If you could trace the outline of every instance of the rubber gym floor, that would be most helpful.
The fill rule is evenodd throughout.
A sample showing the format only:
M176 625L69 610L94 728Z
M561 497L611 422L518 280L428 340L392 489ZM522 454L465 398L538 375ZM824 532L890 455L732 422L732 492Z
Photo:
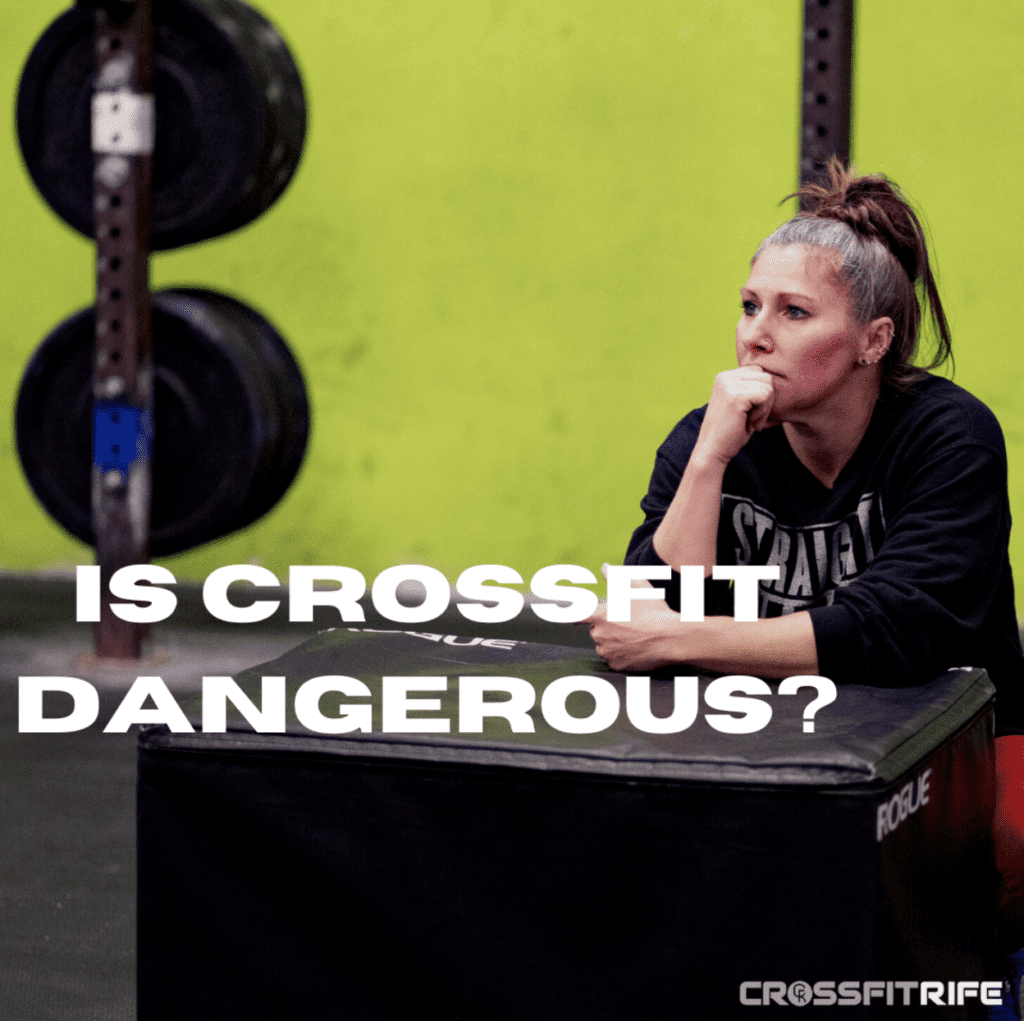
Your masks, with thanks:
M75 623L74 583L70 579L0 575L0 927L0 1020L9 1021L128 1021L135 1018L135 733L104 734L101 727L137 674L159 674L174 693L199 688L202 673L229 674L276 657L317 629L315 625L213 627L201 607L198 591L178 587L179 603L172 626L155 625L150 656L137 668L103 668L92 657L91 625ZM100 720L87 730L64 734L18 734L17 679L20 675L73 676L88 680L100 691Z

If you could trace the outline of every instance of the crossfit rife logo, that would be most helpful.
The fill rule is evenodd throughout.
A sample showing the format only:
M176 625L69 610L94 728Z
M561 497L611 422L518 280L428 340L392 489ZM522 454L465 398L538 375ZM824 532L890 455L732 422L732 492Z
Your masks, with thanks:
M964 1006L973 1000L987 1006L998 1006L1002 1001L1003 982L996 980L981 981L963 980L936 981L898 980L839 981L825 980L811 984L803 979L787 983L783 981L744 981L739 988L739 998L742 1005L751 1007L772 1006L885 1006L889 1007L938 1006Z

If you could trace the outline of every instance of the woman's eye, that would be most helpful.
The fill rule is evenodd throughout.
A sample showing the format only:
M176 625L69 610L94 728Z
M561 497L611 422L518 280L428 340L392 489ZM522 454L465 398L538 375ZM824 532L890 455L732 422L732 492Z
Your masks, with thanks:
M789 305L787 308L787 314L792 318L804 318L809 314L806 310L794 305Z
M745 315L752 316L756 314L757 310L756 304L752 301L742 301L741 306Z

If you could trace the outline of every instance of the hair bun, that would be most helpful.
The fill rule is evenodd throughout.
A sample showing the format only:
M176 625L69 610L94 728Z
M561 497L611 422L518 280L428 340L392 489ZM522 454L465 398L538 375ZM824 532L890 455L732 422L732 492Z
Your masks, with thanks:
M800 198L802 209L798 216L832 219L845 223L862 237L871 240L877 239L887 247L905 270L912 283L917 282L923 270L921 255L926 249L923 230L917 217L897 186L882 174L858 175L833 156L825 166L825 181L804 183L794 195Z
M843 202L824 202L811 214L821 218L832 218L845 223L862 235L871 238L880 237L879 229L872 221L871 211L863 204L853 204L850 198L844 197Z

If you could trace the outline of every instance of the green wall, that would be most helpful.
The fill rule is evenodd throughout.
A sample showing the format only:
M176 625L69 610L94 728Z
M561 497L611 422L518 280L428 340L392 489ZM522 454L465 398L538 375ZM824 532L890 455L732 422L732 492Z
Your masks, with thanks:
M396 562L428 562L454 577L464 566L498 561L527 573L548 562L599 563L621 558L658 444L680 415L705 400L714 372L730 365L740 286L751 250L788 211L777 204L795 185L801 4L795 0L731 4L685 0L468 0L268 0L261 7L286 36L305 76L311 117L305 158L291 186L271 211L239 234L153 258L153 285L196 284L231 292L262 310L288 338L307 375L316 420L307 460L297 483L273 513L243 533L164 562L180 577L201 577L221 564L256 560L282 574L289 563L349 564L371 575ZM941 289L954 327L958 380L990 404L1007 432L1015 515L1024 522L1024 428L1016 326L1022 216L1013 185L1021 155L1023 9L990 0L965 8L948 0L860 0L856 45L854 157L862 169L888 172L921 205L933 236ZM0 323L0 403L11 409L29 353L55 323L91 300L91 246L55 220L27 180L9 127L0 166L5 206L4 315ZM4 519L0 567L22 570L90 561L91 554L51 523L29 492L17 462L9 413L0 441ZM65 4L38 0L0 12L0 88L12 104L20 68L36 37ZM1024 528L1012 545L1018 577L1024 577Z

